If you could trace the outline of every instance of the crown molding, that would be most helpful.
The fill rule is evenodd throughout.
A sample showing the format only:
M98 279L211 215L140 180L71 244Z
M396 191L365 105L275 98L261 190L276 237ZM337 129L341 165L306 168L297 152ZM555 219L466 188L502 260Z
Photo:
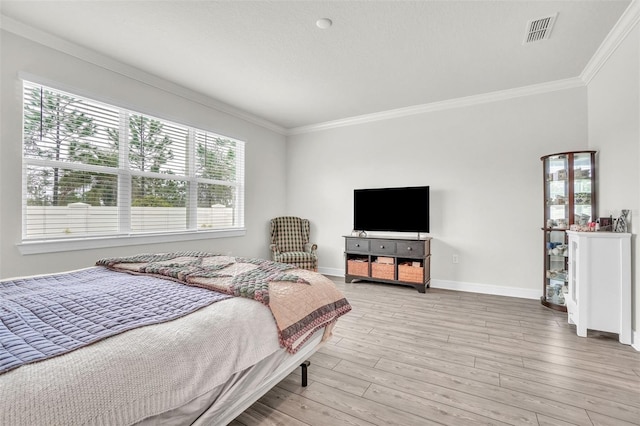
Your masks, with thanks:
M464 107L579 87L583 87L587 85L624 39L640 20L640 0L633 0L588 63L579 77L572 78L482 94L368 114L288 129L209 97L120 62L2 15L0 15L0 28L49 47L162 90L286 136L301 134L397 118L431 112Z
M585 83L578 77L526 86L448 100L368 114L332 121L289 129L287 135L295 135L336 128L385 120L449 109L458 108L528 96L581 87L585 87Z
M586 85L591 81L626 37L640 21L640 0L632 0L632 1L616 23L585 67L580 77Z
M0 29L7 31L45 46L75 57L84 61L119 74L155 88L227 114L285 136L288 131L283 127L207 96L149 73L125 64L91 50L15 20L0 14Z

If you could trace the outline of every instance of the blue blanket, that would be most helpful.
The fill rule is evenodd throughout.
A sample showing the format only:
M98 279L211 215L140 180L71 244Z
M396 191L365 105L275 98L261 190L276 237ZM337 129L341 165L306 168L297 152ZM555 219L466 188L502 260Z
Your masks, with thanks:
M181 317L213 303L233 296L152 277L131 275L98 267L61 274L0 282L0 374L23 365L63 354L108 337L139 327L168 321Z

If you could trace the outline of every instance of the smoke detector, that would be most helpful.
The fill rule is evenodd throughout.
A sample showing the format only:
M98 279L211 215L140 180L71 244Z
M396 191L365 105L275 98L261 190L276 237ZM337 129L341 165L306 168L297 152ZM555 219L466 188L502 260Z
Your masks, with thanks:
M530 20L527 22L525 36L523 44L528 44L548 39L549 38L554 24L557 18L557 12L555 14L535 19Z
M316 21L316 26L321 29L326 29L332 26L332 20L328 18L321 18Z

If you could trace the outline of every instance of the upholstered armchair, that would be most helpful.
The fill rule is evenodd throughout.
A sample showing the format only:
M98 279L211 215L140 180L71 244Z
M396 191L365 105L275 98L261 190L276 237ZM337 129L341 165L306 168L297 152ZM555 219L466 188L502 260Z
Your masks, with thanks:
M310 225L309 220L291 216L284 216L275 218L271 220L271 242L270 247L272 255L272 260L279 262L291 264L298 266L299 268L317 271L318 261L316 251L318 246L309 242L310 236Z

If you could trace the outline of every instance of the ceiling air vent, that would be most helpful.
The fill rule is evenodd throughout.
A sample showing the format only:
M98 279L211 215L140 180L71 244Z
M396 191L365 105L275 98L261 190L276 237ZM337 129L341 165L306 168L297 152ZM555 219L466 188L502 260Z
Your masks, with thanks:
M550 36L552 28L557 17L557 12L556 14L544 17L531 20L527 22L525 37L523 44L527 44L539 41L548 39Z

